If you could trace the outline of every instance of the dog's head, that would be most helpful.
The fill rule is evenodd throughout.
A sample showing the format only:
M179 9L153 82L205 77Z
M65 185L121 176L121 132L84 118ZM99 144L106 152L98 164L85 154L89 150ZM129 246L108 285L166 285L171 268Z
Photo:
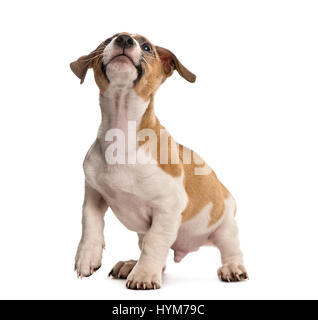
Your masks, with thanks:
M146 99L157 90L162 83L176 70L184 78L190 82L194 82L197 77L184 67L173 53L166 49L154 45L144 37L135 34L121 33L113 36L104 41L93 51L89 54L81 57L70 64L72 70L81 81L83 83L88 69L93 67L95 80L101 92L105 92L111 83L112 84L121 87L130 87L135 89L138 94Z

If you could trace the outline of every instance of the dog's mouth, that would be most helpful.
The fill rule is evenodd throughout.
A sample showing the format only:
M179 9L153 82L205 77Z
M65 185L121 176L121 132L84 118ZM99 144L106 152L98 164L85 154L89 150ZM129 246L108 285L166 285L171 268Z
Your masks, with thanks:
M106 64L102 61L101 65L102 71L107 80L109 81L108 76L107 78L106 70L108 65L116 60L119 62L123 62L124 63L128 61L130 63L136 68L137 72L138 75L136 81L135 79L135 83L139 81L142 76L143 72L143 69L140 61L138 64L135 64L133 60L129 56L124 53L122 53L111 58Z
M122 62L129 61L133 66L137 67L133 61L129 56L124 53L117 55L111 58L107 64L106 65L106 66L112 62L116 60L117 61Z

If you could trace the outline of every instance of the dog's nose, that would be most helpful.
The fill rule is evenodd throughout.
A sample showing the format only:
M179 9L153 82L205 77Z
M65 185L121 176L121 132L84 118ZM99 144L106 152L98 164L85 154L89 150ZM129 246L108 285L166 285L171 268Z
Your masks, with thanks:
M119 35L115 41L115 43L118 47L123 48L129 48L133 46L134 45L134 41L133 38L127 35Z

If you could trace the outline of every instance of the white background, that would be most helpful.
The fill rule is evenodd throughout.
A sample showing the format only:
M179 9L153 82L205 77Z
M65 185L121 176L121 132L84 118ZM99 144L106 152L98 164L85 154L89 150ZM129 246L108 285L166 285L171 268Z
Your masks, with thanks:
M236 1L78 1L2 1L0 5L1 57L0 80L0 137L1 141L0 176L0 298L121 299L175 299L318 298L317 285L318 203L317 199L318 163L317 141L318 79L318 1L267 0ZM175 264L170 254L162 290L139 292L126 290L124 282L106 278L109 271L118 260L138 258L137 236L120 225L110 210L106 215L106 248L101 269L91 278L78 280L73 270L75 253L81 232L81 210L84 180L82 161L96 134L100 119L98 91L90 71L82 87L69 68L69 63L94 49L100 42L113 34L121 31L136 32L146 36L154 43L171 49L198 78L195 84L188 83L176 74L164 84L156 96L155 107L159 118L176 140L196 150L212 167L237 200L241 243L250 277L249 282L229 284L219 282L215 273L220 264L219 252L212 248L204 248L187 256L180 264Z

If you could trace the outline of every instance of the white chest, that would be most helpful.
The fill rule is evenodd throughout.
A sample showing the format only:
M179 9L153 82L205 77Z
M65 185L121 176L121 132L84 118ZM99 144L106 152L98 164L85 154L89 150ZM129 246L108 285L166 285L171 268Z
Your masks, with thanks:
M186 205L187 197L183 185L183 176L175 178L162 171L156 164L114 165L107 165L105 159L100 143L96 141L89 152L84 163L84 169L87 182L102 195L120 221L129 229L141 233L145 233L150 227L154 212L164 210L170 210L174 213L181 213Z
M136 168L131 167L124 165L118 165L110 166L106 164L105 159L98 142L95 142L85 159L84 164L84 169L86 181L103 196L109 206L117 217L125 226L131 230L142 233L147 231L151 222L151 209L146 200L143 198L141 190L138 186L138 177Z

